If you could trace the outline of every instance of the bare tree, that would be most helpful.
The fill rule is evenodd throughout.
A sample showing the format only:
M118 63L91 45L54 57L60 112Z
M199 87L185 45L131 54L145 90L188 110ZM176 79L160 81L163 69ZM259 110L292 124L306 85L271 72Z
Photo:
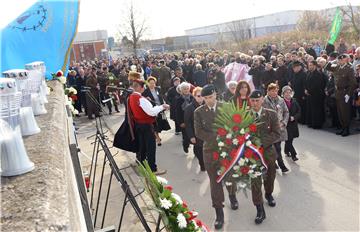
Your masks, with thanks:
M229 32L232 36L233 41L238 45L240 45L241 42L247 39L251 38L251 34L250 25L246 20L236 20L238 21L233 21L227 24L226 26Z
M127 14L124 19L122 24L120 24L119 29L118 31L122 38L123 42L125 42L131 46L133 50L134 55L136 56L137 54L137 48L139 47L139 43L142 38L148 29L145 22L145 18L141 18L139 12L135 11L133 3L131 2L128 12L128 16Z
M300 31L326 31L328 28L328 23L325 17L324 17L317 11L305 11L299 19L297 23L297 29Z
M347 5L342 7L340 7L340 9L345 17L345 20L348 20L350 23L354 31L358 38L360 38L360 7L358 6L352 6L350 2L350 0Z

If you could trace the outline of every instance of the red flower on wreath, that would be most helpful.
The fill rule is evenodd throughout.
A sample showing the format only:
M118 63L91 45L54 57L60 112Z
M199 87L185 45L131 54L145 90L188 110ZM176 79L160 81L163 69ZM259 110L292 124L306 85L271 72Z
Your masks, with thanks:
M227 130L223 128L218 128L217 133L219 136L225 136L227 134Z
M238 136L237 137L238 143L240 146L244 143L245 143L246 140L245 137L246 136L240 135Z
M230 153L230 157L233 159L236 157L237 153L237 149L233 149Z
M174 190L173 189L172 186L168 185L163 187L165 188L163 189L166 189L170 191Z
M244 166L240 167L240 169L241 173L245 175L248 174L248 173L250 169L248 166Z
M240 124L242 122L242 118L240 114L235 114L232 116L233 122L234 122L238 124Z
M219 158L219 153L217 152L213 152L213 158L216 162Z
M253 151L249 149L246 149L244 155L245 157L249 159L253 158Z
M182 207L184 208L188 208L187 204L184 202L183 201Z
M202 228L203 224L202 223L199 219L195 219L196 225L201 228Z
M236 132L239 131L239 127L237 126L233 126L232 129L232 131Z
M71 95L70 97L73 101L77 101L78 99L79 98L75 95Z
M225 142L227 145L231 145L232 144L232 140L230 139L226 139Z
M221 165L226 168L228 168L230 165L230 161L226 159L222 159L224 160L221 160Z
M63 72L62 71L58 71L56 74L56 77L60 77L63 76Z
M254 124L250 124L249 127L250 132L251 132L255 133L257 130L257 126Z
M258 148L259 152L262 154L264 154L264 148L262 146Z

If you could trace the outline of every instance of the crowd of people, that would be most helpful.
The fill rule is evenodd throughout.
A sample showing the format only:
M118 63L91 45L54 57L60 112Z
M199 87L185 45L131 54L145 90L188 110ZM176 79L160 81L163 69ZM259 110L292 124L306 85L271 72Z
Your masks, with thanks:
M299 158L292 141L299 136L298 122L314 129L323 128L328 117L332 126L338 129L337 134L345 137L350 134L351 120L360 118L360 47L347 50L342 39L337 53L334 46L329 44L323 50L319 44L311 45L305 42L302 47L297 43L293 43L290 51L280 52L275 45L263 46L257 54L250 50L246 54L238 52L231 54L226 51L192 51L182 52L178 55L170 54L148 55L144 58L126 57L110 62L106 60L76 63L72 67L68 77L67 85L76 87L79 95L76 107L80 113L84 107L85 114L91 119L100 115L100 104L106 105L111 115L113 106L119 112L119 103L126 103L127 114L131 115L134 121L134 128L139 148L137 158L140 162L147 160L152 170L159 176L167 171L159 169L156 164L156 145L161 146L161 132L171 129L165 111L170 109L170 117L174 122L176 135L182 135L182 148L185 153L189 153L189 148L193 144L193 151L199 162L200 170L208 173L210 180L211 198L216 212L215 229L222 228L224 221L223 205L224 195L221 184L216 183L217 168L212 164L210 147L216 135L212 128L218 107L224 102L232 102L239 107L247 106L262 120L272 126L273 132L264 127L259 134L263 144L268 144L264 152L272 154L266 180L264 180L265 198L270 206L277 205L272 195L275 169L280 168L283 174L289 171L283 160L282 153L291 158L295 163ZM265 218L265 212L262 203L262 193L253 189L253 201L257 211L255 222L259 225ZM235 210L239 207L233 190L228 189L231 208ZM86 87L95 98L91 98L82 91ZM127 98L122 92L131 93ZM282 141L285 145L283 153L281 146Z

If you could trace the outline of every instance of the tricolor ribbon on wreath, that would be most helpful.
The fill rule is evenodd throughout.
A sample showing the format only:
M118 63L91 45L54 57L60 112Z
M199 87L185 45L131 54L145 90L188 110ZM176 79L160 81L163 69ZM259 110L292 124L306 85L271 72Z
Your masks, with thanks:
M226 175L234 166L234 165L238 163L242 157L244 157L245 152L246 148L248 148L252 150L254 155L255 155L260 159L262 164L265 168L267 170L268 168L264 158L264 156L255 145L252 144L250 138L251 137L249 134L245 134L245 142L239 146L238 151L237 149L236 155L232 160L230 163L230 165L219 175L217 179L217 183L220 183Z

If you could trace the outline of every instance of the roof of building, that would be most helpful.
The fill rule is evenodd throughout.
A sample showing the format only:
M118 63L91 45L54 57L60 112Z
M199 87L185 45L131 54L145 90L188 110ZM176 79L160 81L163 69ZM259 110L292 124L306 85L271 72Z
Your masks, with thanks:
M108 38L108 35L107 30L95 30L97 31L93 31L79 32L77 33L75 39L74 38L74 43L92 42L97 41L105 40L105 42Z

